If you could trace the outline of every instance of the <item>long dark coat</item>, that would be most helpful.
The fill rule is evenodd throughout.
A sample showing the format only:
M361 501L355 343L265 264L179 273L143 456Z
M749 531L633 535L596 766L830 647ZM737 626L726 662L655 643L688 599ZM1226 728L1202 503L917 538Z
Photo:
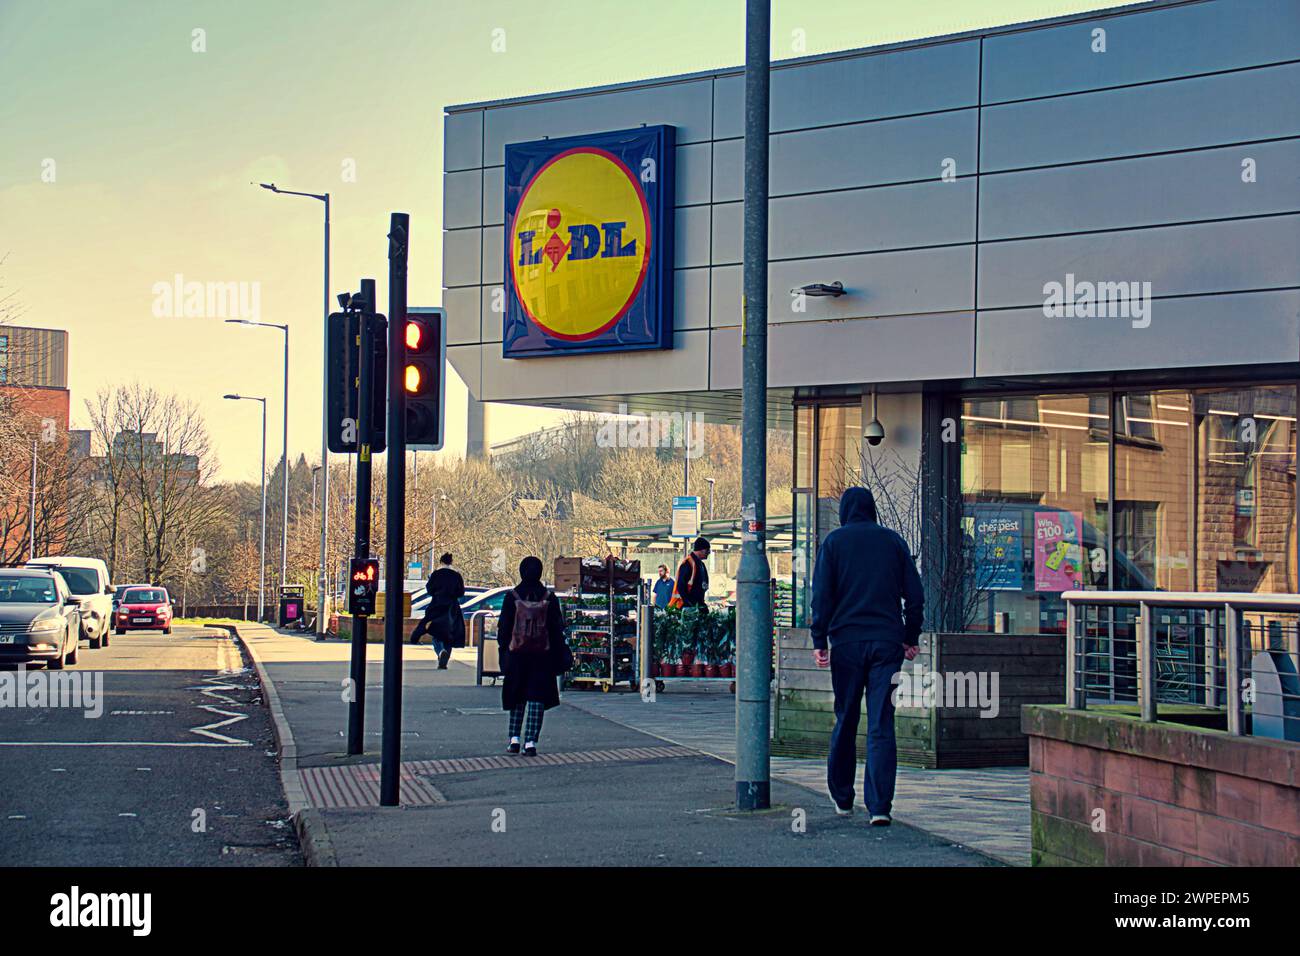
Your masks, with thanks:
M520 582L514 590L506 592L499 620L498 635L500 666L503 675L502 708L511 711L529 701L540 701L547 710L559 704L557 677L564 672L567 657L563 613L558 599L540 581ZM549 649L545 654L510 653L509 646L514 624L516 591L525 600L538 601L548 594L547 626Z

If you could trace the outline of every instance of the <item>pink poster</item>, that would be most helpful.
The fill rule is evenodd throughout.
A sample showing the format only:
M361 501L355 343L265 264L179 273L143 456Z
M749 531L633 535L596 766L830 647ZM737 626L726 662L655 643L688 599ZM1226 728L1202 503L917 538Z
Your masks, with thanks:
M1080 588L1082 584L1081 513L1066 511L1037 511L1035 515L1034 561L1035 591L1056 592Z

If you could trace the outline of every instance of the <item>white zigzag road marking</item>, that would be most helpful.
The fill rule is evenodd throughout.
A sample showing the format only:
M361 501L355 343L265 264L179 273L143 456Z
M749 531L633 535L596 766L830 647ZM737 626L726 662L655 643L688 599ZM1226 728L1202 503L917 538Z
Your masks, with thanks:
M223 742L243 746L252 746L249 741L231 737L214 732L216 728L223 727L247 719L248 715L224 710L210 705L198 705L202 709L229 718L229 719L197 727L190 728L190 732L202 735Z

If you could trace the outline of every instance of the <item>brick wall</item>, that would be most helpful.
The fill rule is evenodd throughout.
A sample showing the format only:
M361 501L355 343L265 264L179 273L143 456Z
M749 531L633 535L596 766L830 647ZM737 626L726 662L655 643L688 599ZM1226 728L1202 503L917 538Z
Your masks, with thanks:
M1146 724L1132 718L1034 705L1023 709L1023 728L1029 736L1033 865L1158 866L1227 865L1300 867L1300 748L1291 743L1232 735L1162 723Z

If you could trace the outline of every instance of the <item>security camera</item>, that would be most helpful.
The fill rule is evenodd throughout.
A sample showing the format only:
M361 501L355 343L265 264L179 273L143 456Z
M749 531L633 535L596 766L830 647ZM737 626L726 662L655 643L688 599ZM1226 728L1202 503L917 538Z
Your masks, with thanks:
M337 294L337 300L341 308L346 311L349 307L351 299L351 294L345 292Z
M865 427L864 437L870 446L877 446L885 439L885 429L878 419L874 419Z

